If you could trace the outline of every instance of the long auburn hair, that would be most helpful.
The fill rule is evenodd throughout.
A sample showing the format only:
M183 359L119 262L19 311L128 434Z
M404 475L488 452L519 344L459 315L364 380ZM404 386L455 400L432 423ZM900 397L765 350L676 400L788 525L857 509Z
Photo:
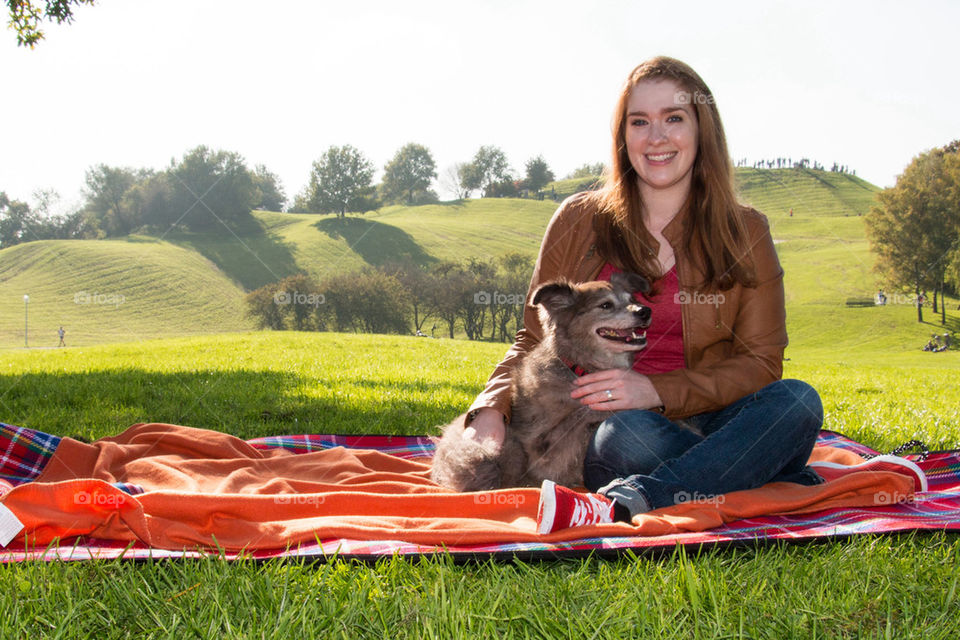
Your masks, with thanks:
M656 57L642 63L631 72L620 93L613 120L613 154L604 189L597 193L600 207L594 222L597 252L622 269L639 273L652 281L660 277L660 265L652 249L653 239L643 223L643 204L636 172L631 164L625 142L628 103L632 90L638 83L648 80L672 80L688 93L698 121L699 134L690 190L686 203L687 218L683 234L683 243L694 257L699 256L704 279L700 286L708 290L726 290L738 282L744 286L756 286L756 276L741 207L736 197L733 182L733 170L720 117L712 93L697 73L685 63L669 57Z

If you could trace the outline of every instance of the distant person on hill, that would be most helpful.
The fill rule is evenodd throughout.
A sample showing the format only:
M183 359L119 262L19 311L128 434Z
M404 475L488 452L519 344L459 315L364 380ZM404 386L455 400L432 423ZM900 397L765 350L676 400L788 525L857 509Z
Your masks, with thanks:
M64 347L66 346L64 338L65 336L65 331L63 327L64 326L60 326L58 330L59 342L58 347Z
M523 357L541 341L545 333L531 296L542 284L562 279L575 283L608 279L619 270L638 273L653 283L653 293L636 298L653 310L645 349L637 353L632 370L595 370L578 377L571 365L570 395L587 408L615 414L598 425L584 459L584 483L591 494L580 494L546 480L541 487L538 531L545 533L573 526L621 520L689 500L710 500L719 494L758 487L772 481L817 485L824 479L806 465L822 423L823 411L818 391L800 380L781 380L783 354L787 342L782 271L765 216L737 201L727 143L713 94L693 69L678 60L657 56L634 69L623 86L614 114L612 163L603 189L575 195L563 202L548 225L533 274L522 330L470 409L464 435L492 449L502 446L511 414L511 374ZM717 296L710 304L687 304L692 297Z

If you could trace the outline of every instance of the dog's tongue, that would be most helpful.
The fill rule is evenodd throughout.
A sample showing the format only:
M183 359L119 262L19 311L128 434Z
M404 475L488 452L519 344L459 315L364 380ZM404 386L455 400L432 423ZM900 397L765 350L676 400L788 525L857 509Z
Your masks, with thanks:
M646 333L643 328L638 326L638 327L623 329L610 328L606 327L598 330L598 334L602 337L609 339L620 340L627 343L646 338Z

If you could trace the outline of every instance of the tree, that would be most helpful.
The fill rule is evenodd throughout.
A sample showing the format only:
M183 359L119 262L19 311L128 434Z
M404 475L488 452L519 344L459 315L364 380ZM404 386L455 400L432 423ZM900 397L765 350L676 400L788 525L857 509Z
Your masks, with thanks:
M554 180L554 175L547 163L541 155L527 161L526 166L526 184L527 188L534 192L538 192L545 186Z
M174 224L182 224L194 230L209 230L235 222L249 215L254 203L255 193L254 181L241 156L236 152L214 151L202 145L187 152L179 163L172 164L169 170L171 194L171 207L168 211L169 221Z
M895 285L913 285L916 297L924 290L931 289L942 294L945 288L946 270L960 243L960 153L951 150L956 142L946 147L926 152L914 158L897 180L896 185L877 194L881 206L874 207L866 217L867 233L872 249L878 256L878 269ZM922 307L917 305L918 321L922 322Z
M130 168L118 167L110 167L104 164L99 164L87 170L85 179L86 187L84 191L86 198L85 211L94 216L97 221L97 226L109 236L124 235L128 234L143 222L135 215L139 212L128 196L131 189L145 176Z
M27 0L7 0L10 18L9 24L17 33L18 46L26 46L33 48L45 35L40 28L40 23L44 20L60 24L73 22L73 9L71 5L93 5L95 0L48 0L44 3Z
M335 213L342 219L347 211L362 211L371 208L373 201L373 191L372 182L374 166L360 151L349 145L343 147L331 146L313 165L308 189L310 209L317 213Z
M288 329L301 331L324 329L323 312L319 310L324 307L325 298L315 281L306 274L295 274L276 282L265 285L250 293L245 298L248 314L257 320L260 328L268 328L276 330Z
M172 204L173 192L170 183L170 175L166 172L157 173L147 170L141 170L141 177L135 185L128 190L124 197L124 201L129 212L130 219L138 221L139 225L151 227L161 231L165 231L176 222L175 211Z
M471 190L482 189L485 198L492 185L513 180L510 174L509 165L505 153L496 146L482 146L475 155L468 168L464 168L463 184Z
M594 163L596 164L585 163L567 175L564 179L589 178L594 178L604 173L604 163Z
M60 197L54 190L39 190L34 193L35 204L32 206L26 202L10 199L5 192L0 192L0 248L5 248L25 242L48 239L66 239L86 236L89 232L81 212L64 215L52 215L50 209Z
M459 200L466 199L470 193L470 189L464 186L462 178L462 173L465 167L469 166L469 163L457 163L448 166L442 173L440 177L440 187L447 193L452 194L454 199Z
M499 259L500 273L498 277L501 291L508 292L507 311L500 316L498 326L501 341L506 342L512 341L514 336L508 332L507 328L510 321L514 323L514 333L523 327L523 318L526 292L529 287L535 260L529 255L513 252L504 255Z
M285 308L277 304L278 294L280 290L280 282L275 282L263 286L247 294L245 298L248 315L255 319L261 329L268 328L274 330L282 330L284 325Z
M270 211L282 211L287 200L280 179L273 173L268 170L265 165L260 164L255 167L252 177L254 188L253 208Z
M10 200L5 192L0 192L0 248L5 248L37 238L33 236L31 228L36 222L35 216L26 202L15 200Z
M437 177L435 162L429 150L425 146L414 143L409 143L400 149L389 163L384 166L383 191L385 200L389 202L403 202L409 206L420 202L417 201L436 201L436 195L428 189L433 179Z
M356 273L345 273L330 277L321 288L340 331L351 330L369 333L392 333L409 334L408 310L409 294L397 278L368 267Z
M429 318L436 313L437 306L436 295L439 288L436 276L428 269L411 261L406 261L398 263L385 264L379 268L382 272L397 279L407 292L409 301L408 305L413 314L414 331L421 331Z
M437 282L437 287L435 303L436 315L447 324L450 339L454 338L456 325L461 316L466 309L466 304L479 304L483 297L475 277L458 263L450 261L445 261L435 265L432 270ZM471 324L467 329L468 337L471 337L474 328ZM474 311L482 312L481 308Z
M295 195L293 202L287 210L290 213L311 213L310 200L310 186L308 185Z

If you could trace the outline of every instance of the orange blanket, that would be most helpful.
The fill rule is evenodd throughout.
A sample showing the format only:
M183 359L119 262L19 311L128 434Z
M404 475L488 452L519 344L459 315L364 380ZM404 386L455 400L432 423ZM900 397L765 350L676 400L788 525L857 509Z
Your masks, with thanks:
M805 513L838 507L869 506L905 500L913 496L913 479L893 473L850 474L837 481L812 487L776 482L757 489L731 493L710 504L685 503L639 516L631 524L617 523L577 528L539 536L535 524L539 489L528 488L479 493L452 493L429 481L429 465L374 451L337 448L299 455L282 449L260 450L235 437L219 432L165 424L138 424L115 437L86 444L65 437L38 480L9 490L1 501L26 527L16 539L35 545L46 545L56 539L81 535L113 540L138 541L157 548L218 547L227 551L282 548L320 539L400 540L432 546L534 541L553 542L590 537L643 535L652 536L706 530L734 520L773 514ZM851 464L861 461L853 452L824 447L816 449L812 458ZM142 485L147 493L132 496L110 485L116 481Z

